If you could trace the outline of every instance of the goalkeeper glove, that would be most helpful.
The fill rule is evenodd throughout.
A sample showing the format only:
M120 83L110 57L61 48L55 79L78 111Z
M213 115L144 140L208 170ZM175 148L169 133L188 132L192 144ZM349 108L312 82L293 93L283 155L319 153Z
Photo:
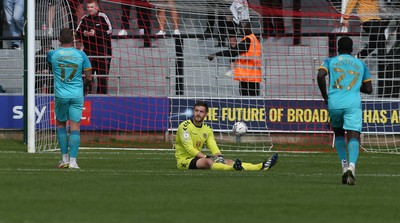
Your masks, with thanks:
M222 155L212 156L207 155L206 158L208 158L213 159L211 160L215 163L225 163L225 161Z
M206 155L205 158L209 158L210 159L214 161L212 162L219 163L225 163L225 161L222 155L213 156L211 155Z

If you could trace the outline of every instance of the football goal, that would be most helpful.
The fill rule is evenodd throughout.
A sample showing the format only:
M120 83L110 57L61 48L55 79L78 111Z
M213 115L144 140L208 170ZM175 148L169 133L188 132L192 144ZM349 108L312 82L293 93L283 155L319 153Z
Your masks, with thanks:
M363 111L362 148L366 151L400 153L399 99L400 87L400 40L398 32L399 17L397 0L382 6L379 14L382 27L369 27L379 33L369 32L368 27L363 27L356 9L351 13L349 28L343 29L341 23L341 14L347 1L322 1L318 0L298 1L283 1L282 5L252 1L241 1L175 0L173 4L160 0L138 1L108 0L100 2L100 11L107 15L112 26L112 54L105 56L111 60L109 70L96 70L93 90L86 96L81 124L81 146L88 148L163 148L172 149L178 124L192 117L194 103L199 100L206 101L211 108L205 121L213 128L218 144L223 150L240 151L260 151L279 150L304 151L333 151L332 144L334 137L329 121L328 111L319 92L316 77L320 64L327 58L337 55L337 41L344 36L350 36L354 42L354 55L366 47L371 47L371 53L362 59L371 71L374 90L373 95L363 95ZM36 11L34 25L35 42L28 45L35 50L41 49L41 39L51 39L52 48L57 48L60 29L64 27L77 28L81 17L86 13L86 1L55 1L50 6L47 0L36 0L35 6ZM28 125L34 129L29 140L33 141L30 152L57 150L51 71L36 71L35 82L29 83L35 98L28 101L36 111L42 111L40 119L30 119ZM242 29L243 21L248 23L257 44L251 45L258 79L249 85L244 85L236 79L244 59L238 47L245 36ZM244 122L248 128L245 134L235 134L232 128L236 122ZM98 57L90 56L94 62ZM208 55L216 55L213 60ZM106 87L107 91L97 91Z

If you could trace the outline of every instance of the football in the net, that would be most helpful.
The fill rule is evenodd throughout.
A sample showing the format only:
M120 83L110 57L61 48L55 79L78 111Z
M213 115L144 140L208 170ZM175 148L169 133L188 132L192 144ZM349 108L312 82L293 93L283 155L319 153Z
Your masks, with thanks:
M233 129L232 129L234 134L238 135L242 135L246 134L248 129L247 125L243 122L236 122L233 127Z

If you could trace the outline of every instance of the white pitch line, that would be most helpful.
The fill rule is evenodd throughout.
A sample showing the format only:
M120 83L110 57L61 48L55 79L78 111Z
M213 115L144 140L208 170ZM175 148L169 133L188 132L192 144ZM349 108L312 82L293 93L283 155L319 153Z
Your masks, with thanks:
M32 172L36 173L39 172L60 172L89 173L95 173L122 174L126 174L133 173L131 174L150 175L161 175L176 176L189 175L200 176L219 175L223 176L230 175L237 175L239 174L243 176L242 172L231 171L227 172L225 171L210 171L193 170L189 171L167 170L122 170L120 171L104 169L86 170L85 169L77 170L60 169L54 168L49 169L37 168L19 168L15 169L9 168L0 168L0 172L4 173L13 172L23 172L27 173ZM273 175L278 175L294 177L309 177L338 176L341 174L325 173L314 173L310 174L294 173L285 173L270 171L266 172L260 171L258 175L251 174L250 177L255 177ZM364 173L362 174L357 174L357 177L389 177L391 178L396 177L400 177L400 174L374 174ZM253 171L252 171L248 173L258 173Z

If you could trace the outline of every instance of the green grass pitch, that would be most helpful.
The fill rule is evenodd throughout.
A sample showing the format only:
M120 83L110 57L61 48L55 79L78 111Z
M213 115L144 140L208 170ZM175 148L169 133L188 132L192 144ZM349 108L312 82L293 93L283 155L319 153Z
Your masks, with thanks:
M164 223L202 223L211 222L242 223L295 222L325 223L329 222L372 223L380 222L384 223L399 222L400 216L400 168L399 155L360 153L356 176L356 186L341 185L341 170L335 153L280 153L278 164L268 172L228 172L204 170L188 171L181 171L176 168L173 151L163 151L141 150L135 151L81 150L78 159L81 170L56 169L60 156L57 152L28 154L22 143L11 141L0 141L0 223L61 223L80 222L107 223L111 222ZM230 153L225 154L226 158L240 158L244 161L256 163L271 155L271 153Z

